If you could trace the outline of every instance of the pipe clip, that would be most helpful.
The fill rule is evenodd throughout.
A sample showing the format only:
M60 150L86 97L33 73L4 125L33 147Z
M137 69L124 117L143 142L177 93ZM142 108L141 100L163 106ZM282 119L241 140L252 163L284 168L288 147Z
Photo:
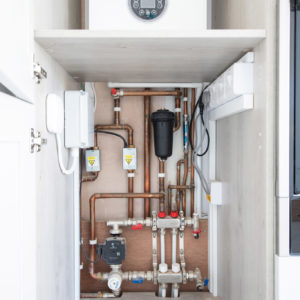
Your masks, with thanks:
M135 173L128 173L128 178L134 178L135 177Z
M174 112L181 112L183 110L180 108L176 108L175 107Z
M165 178L166 174L164 173L158 173L158 178Z
M183 100L184 102L188 102L188 97L184 97Z
M89 243L91 245L97 245L97 239L93 240L90 240Z
M121 107L114 107L114 111L116 112L120 112L121 111Z

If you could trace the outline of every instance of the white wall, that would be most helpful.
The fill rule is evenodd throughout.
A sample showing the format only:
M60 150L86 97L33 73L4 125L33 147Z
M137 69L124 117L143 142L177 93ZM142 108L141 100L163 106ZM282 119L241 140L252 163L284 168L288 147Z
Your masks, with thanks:
M48 73L48 78L35 87L36 113L37 123L36 128L42 132L42 136L47 139L47 144L37 156L37 241L38 245L37 258L37 299L41 300L66 299L74 299L74 288L75 282L74 273L74 232L73 199L73 176L63 176L60 171L58 163L54 136L48 133L46 128L45 105L46 95L51 92L63 96L65 90L80 89L80 85L73 80L39 45L35 43L35 53L36 59ZM35 29L63 29L80 28L80 1L70 0L44 1L34 0L34 19ZM65 162L68 157L65 152Z
M34 28L37 29L81 29L81 4L80 0L34 0L35 17Z
M223 300L237 300L244 299L269 300L273 299L273 288L274 218L275 166L274 157L275 107L276 45L275 41L276 19L276 0L257 0L253 1L231 0L214 0L215 11L214 20L214 28L267 28L267 39L255 49L255 109L217 122L217 161L216 180L224 182L223 206L218 207L218 230L219 294Z

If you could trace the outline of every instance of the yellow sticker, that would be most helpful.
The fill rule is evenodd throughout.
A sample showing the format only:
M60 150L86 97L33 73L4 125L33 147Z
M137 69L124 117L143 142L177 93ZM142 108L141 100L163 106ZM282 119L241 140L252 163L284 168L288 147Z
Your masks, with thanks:
M95 164L96 158L97 157L88 157L88 161L91 166L93 166Z
M133 156L131 155L125 155L125 161L126 161L128 165L132 162L133 158Z

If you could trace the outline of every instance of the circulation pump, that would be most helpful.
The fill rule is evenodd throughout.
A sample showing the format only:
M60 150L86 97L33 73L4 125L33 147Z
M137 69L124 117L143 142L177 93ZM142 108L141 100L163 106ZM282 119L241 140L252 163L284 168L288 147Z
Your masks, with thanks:
M173 141L173 130L175 119L174 113L168 110L159 110L151 114L151 120L153 125L154 133L154 138L155 152L156 156L160 158L161 160L165 160L172 155Z

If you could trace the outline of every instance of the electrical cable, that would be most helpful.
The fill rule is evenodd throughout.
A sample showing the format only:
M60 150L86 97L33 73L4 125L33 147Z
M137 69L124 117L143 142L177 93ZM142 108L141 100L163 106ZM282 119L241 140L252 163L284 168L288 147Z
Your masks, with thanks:
M197 101L191 116L191 118L189 126L191 128L194 121L197 108L199 105L201 120L201 122L204 128L205 128L205 132L207 137L207 145L205 150L201 153L200 154L196 152L196 155L200 157L202 157L206 155L208 153L210 145L210 137L208 129L205 124L204 117L203 117L205 105L204 106L203 99L204 93L208 88L210 85L210 84L204 88L201 93ZM191 148L195 153L194 145L192 142L191 131L189 131L189 139Z
M85 251L82 242L81 245L81 249L84 257L89 263L93 263L95 264L99 262L101 258L101 245L96 245L96 247L97 257L95 261L91 260L88 256Z
M77 158L79 157L79 149L77 148L71 148L71 152L72 162L71 166L69 169L65 168L65 167L62 160L62 154L61 150L62 146L61 140L59 134L56 134L57 146L57 150L59 165L63 174L68 175L72 174L75 170L77 162Z
M95 130L95 132L100 133L112 135L118 137L123 140L124 144L124 148L128 148L128 144L125 138L122 136L116 133L108 131L102 130Z

